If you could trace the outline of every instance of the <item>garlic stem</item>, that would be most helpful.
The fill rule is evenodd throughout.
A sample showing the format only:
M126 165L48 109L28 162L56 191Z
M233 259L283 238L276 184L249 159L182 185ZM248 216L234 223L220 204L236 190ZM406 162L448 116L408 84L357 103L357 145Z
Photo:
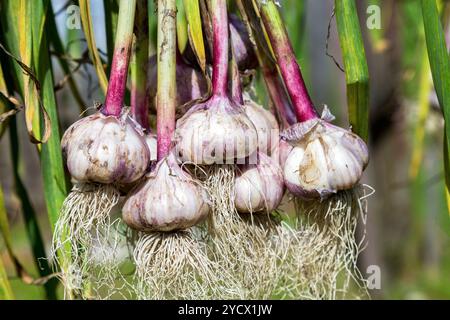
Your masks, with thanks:
M156 101L157 109L157 157L158 161L162 159L169 154L175 126L176 90L176 49L177 45L176 38L176 0L158 0L158 20L157 43L157 97Z
M114 52L109 81L104 107L102 111L106 115L113 115L118 117L120 115L124 101L129 63L132 43L134 21L136 5L136 0L121 0L119 7L118 25L116 34Z
M213 66L212 79L213 95L223 96L227 96L228 66L229 35L228 25L227 6L226 0L210 0L210 9L212 12L213 38Z
M273 0L269 0L261 2L260 9L261 16L279 67L280 71L293 105L298 121L302 122L314 118L318 118L318 114L314 108L312 101L309 95L291 44L280 14Z
M277 67L273 60L268 56L264 47L261 43L261 36L256 35L252 28L252 23L255 28L256 32L264 33L263 27L259 22L255 24L256 17L254 17L254 11L248 12L249 8L240 0L236 2L250 37L254 41L251 41L259 63L269 95L273 103L280 121L283 122L283 127L286 128L297 122L296 116L294 112L290 101L287 95L285 86L279 76Z
M148 29L147 0L137 0L137 8L135 26L135 37L131 61L131 113L132 117L144 128L150 130L148 118L149 98L146 94L148 54Z

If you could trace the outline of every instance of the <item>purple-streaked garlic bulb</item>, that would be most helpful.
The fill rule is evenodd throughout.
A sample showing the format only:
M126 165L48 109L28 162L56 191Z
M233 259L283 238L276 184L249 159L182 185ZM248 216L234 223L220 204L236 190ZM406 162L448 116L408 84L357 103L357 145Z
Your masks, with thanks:
M173 155L169 156L158 162L154 170L149 174L144 182L133 191L126 201L122 210L123 220L132 228L136 230L148 232L155 231L165 231L184 230L202 221L207 215L209 211L209 205L205 200L207 195L190 176L178 166Z
M282 138L289 142L293 147L284 164L284 177L286 185L290 192L297 196L307 199L314 198L324 198L341 190L351 189L358 183L369 160L367 145L360 137L350 131L331 124L323 119L315 118L293 125L281 134ZM324 113L328 112L327 108Z
M258 65L258 61L251 42L249 35L245 26L243 22L234 14L229 14L229 25L231 44L232 42L234 56L237 64L240 71L243 71L251 69L255 69Z
M235 182L235 206L239 213L270 212L277 208L281 201L284 193L284 188L283 173L281 168L277 161L271 158L262 152L258 152L258 159L257 164L248 164L238 167Z
M177 57L176 70L176 83L177 87L176 102L177 107L180 107L189 102L204 97L208 91L208 85L206 80L202 73L184 62L181 57ZM149 61L149 66L147 84L147 91L149 95L150 103L150 107L154 110L156 105L157 83L157 65L156 56L152 56Z
M104 115L101 111L75 122L69 127L63 136L61 144L69 173L77 182L88 182L108 184L129 184L141 178L145 173L151 157L150 152L144 139L144 134L140 127L124 111L120 117Z
M250 118L254 125L257 131L258 139L258 151L263 152L270 156L273 150L276 146L278 142L279 136L279 126L277 121L274 115L269 111L265 109L249 98L244 96L244 109L246 114Z
M184 162L192 162L198 164L216 164L233 163L234 159L241 159L245 158L256 151L258 145L257 132L254 125L245 112L243 106L237 104L224 95L213 95L210 99L203 103L194 106L181 118L177 121L176 140L177 153L179 158Z
M279 162L282 168L284 168L284 166L289 155L293 148L293 146L289 144L289 143L282 139L280 139L279 142L278 149L277 149L279 157Z

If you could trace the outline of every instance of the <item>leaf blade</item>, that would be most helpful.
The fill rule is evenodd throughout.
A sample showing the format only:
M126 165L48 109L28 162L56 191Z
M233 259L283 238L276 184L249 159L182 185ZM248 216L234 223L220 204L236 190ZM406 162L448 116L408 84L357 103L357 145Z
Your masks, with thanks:
M90 57L94 66L99 82L101 88L104 94L106 94L108 83L107 77L100 58L95 39L93 27L89 0L79 0L80 11L80 15L82 24L86 39Z
M362 138L367 141L369 132L368 128L369 118L369 75L363 40L356 8L356 4L354 0L335 0L335 8L337 27L342 54L344 62L347 87L347 97L349 120L352 130Z
M450 70L450 61L447 50L444 34L440 20L439 13L436 1L432 0L421 0L422 12L428 56L434 84L439 103L443 112L445 123L444 156L445 168L446 194L449 195L450 185L450 169L448 164L450 145L450 75L447 70ZM449 214L450 216L450 202L447 200Z

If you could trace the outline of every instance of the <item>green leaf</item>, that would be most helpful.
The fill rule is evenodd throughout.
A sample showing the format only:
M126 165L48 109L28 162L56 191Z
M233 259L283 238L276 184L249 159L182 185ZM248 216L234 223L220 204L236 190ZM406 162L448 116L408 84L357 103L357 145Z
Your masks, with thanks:
M80 12L80 16L88 47L90 57L97 74L99 83L102 90L104 94L106 94L108 83L107 77L100 58L95 39L92 21L90 6L90 0L79 0Z
M450 170L448 165L450 140L450 72L450 62L445 41L444 33L440 21L439 11L435 0L421 0L423 18L428 55L434 84L439 103L443 111L445 122L444 158L445 164L445 175L447 191L447 201L450 188ZM450 202L448 201L449 207L448 207L450 215Z
M1 64L0 67L0 92L2 95L7 96L8 94L5 80L4 79L3 70ZM0 97L0 115L10 109L6 101ZM1 138L4 132L7 125L7 124L6 120L5 122L0 122L0 138Z
M118 0L103 0L104 5L105 27L107 48L108 62L107 73L109 74L113 56L115 36L117 27L119 5Z
M2 186L0 184L0 231L4 241L7 250L10 255L12 252L12 240L8 219L6 209L4 203L4 198Z
M368 137L369 95L369 76L363 40L359 23L355 0L335 0L335 8L337 27L339 38L345 69L347 88L347 98L349 119L352 130L362 138L367 141Z
M2 260L0 256L0 300L12 300L14 299L14 295L8 279L4 265Z
M42 277L48 276L51 272L51 269L46 259L42 259L48 255L46 255L44 242L40 231L37 219L37 215L32 205L26 189L22 181L19 171L19 166L21 162L19 154L19 143L17 130L16 119L13 119L10 124L10 135L11 157L13 168L13 175L16 192L19 198L20 198L22 211L25 223L25 228L29 242L31 246L33 257L40 275ZM45 284L45 287L47 298L52 299L56 299L56 282L52 280Z
M177 11L177 21L176 25L177 31L177 38L178 48L181 53L183 53L186 47L188 40L188 23L186 19L186 14L184 6L182 0L178 0L176 1Z
M198 61L201 68L204 72L206 69L206 57L205 48L203 40L203 35L201 18L200 11L199 0L183 0L184 8L187 19L188 25L188 31L189 41L193 49Z

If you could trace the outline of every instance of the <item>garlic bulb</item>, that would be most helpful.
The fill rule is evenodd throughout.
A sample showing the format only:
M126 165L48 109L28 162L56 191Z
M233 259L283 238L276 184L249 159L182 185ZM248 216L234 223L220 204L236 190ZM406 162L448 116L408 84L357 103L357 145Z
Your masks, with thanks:
M293 146L289 144L289 143L282 139L280 139L279 142L277 152L278 150L279 160L280 165L283 169L289 155L293 148Z
M283 132L281 136L294 147L289 154L284 165L284 177L286 185L290 192L297 196L305 198L324 198L338 191L352 188L360 179L369 159L367 146L362 139L350 131L333 125L322 119L312 119L302 123L298 123Z
M258 163L245 165L238 168L235 181L235 206L239 213L270 212L278 207L282 199L284 191L284 183L282 170L278 163L262 152L258 152Z
M70 175L78 182L91 182L107 184L113 183L122 184L132 183L144 175L150 160L150 153L144 139L144 135L139 126L124 111L120 118L104 115L100 111L76 122L70 126L64 134L62 140L62 149Z
M204 77L202 73L184 62L181 57L178 57L176 64L176 85L177 89L176 100L176 106L180 107L189 102L204 97L208 91L208 86L206 78ZM150 106L154 110L156 105L157 81L157 65L156 56L152 56L150 59L149 64L147 87L147 91L149 94Z
M265 153L270 156L277 144L279 139L279 128L278 123L274 115L269 111L265 109L252 100L248 96L244 96L244 109L246 114L250 118L254 125L257 131L258 139L258 151Z
M246 28L243 22L234 14L229 14L229 26L231 42L233 48L233 52L238 66L239 70L244 71L248 69L255 69L258 65L258 61L255 53L249 36Z
M184 162L192 162L198 164L215 164L234 163L234 159L241 159L245 158L257 150L257 133L255 127L250 119L245 113L243 107L236 104L226 97L217 95L213 95L208 101L192 107L184 116L177 121L177 127L175 136L178 158Z
M176 162L175 158L172 154L159 162L152 173L148 175L146 181L136 188L127 199L122 210L123 220L132 228L141 231L166 231L182 230L191 227L204 219L209 212L209 204L205 201L206 195L204 192L187 173L182 170Z

